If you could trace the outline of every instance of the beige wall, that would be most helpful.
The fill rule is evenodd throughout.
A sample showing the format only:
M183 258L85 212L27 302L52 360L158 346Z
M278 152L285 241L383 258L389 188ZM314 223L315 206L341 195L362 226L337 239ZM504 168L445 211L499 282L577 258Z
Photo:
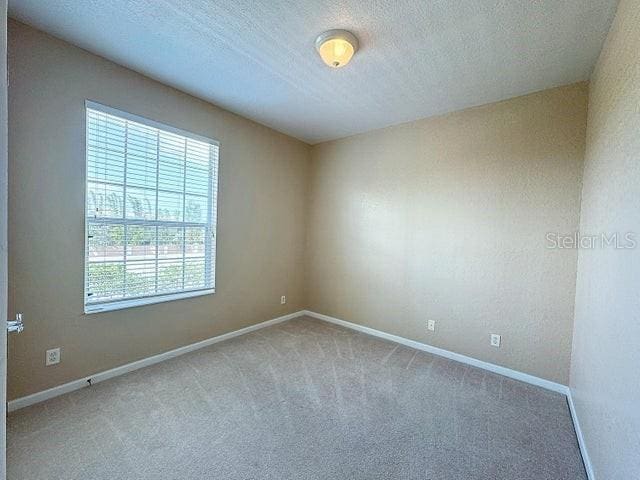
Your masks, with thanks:
M640 459L640 244L634 250L617 250L611 247L579 251L575 325L571 371L571 388L576 409L596 478L600 480L628 480L639 477ZM636 0L622 0L607 41L599 59L591 84L582 203L581 230L582 235L592 235L634 232L640 242L640 55L640 3Z
M312 152L311 196L308 241L308 291L311 310L416 340L565 384L568 383L577 256L575 250L547 250L546 232L572 233L577 229L586 122L587 84L581 83L448 115L401 125L315 146ZM489 346L489 333L501 333L503 345L499 350ZM437 321L435 334L426 331L427 318Z
M11 20L9 26L10 204L9 220L10 284L10 315L21 310L25 315L26 331L9 339L9 399L19 397L125 363L304 308L303 269L309 146L180 92ZM221 141L218 239L217 294L100 314L83 315L84 102L87 98ZM61 364L45 368L45 349L61 346ZM288 305L280 306L280 295L288 296Z

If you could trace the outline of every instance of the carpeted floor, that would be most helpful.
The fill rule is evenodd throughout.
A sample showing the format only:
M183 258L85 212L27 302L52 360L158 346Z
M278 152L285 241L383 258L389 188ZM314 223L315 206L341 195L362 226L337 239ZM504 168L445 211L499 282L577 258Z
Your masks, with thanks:
M468 366L309 318L300 318L265 329L15 412L8 418L8 480L217 479L281 479L575 480L586 479L565 397Z

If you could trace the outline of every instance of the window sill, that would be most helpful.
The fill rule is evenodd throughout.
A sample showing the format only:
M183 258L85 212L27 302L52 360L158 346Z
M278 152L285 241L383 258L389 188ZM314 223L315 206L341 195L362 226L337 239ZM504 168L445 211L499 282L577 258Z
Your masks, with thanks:
M116 301L108 303L89 305L84 305L84 313L89 314L106 312L160 303L177 300L191 298L215 293L215 289L209 289L203 290L183 292L158 296L141 298Z

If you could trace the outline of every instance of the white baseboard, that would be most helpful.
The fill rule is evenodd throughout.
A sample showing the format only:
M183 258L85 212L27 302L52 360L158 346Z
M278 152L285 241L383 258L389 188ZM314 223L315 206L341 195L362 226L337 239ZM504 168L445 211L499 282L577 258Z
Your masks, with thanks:
M589 480L595 480L595 476L583 434L577 414L571 392L568 393L567 400L577 438L579 447L587 475Z
M295 318L305 315L368 334L453 360L534 385L566 395L581 452L589 480L595 480L592 467L569 387L521 372L446 350L329 316L306 310L296 312L198 342L101 372L8 402L8 411L11 412L88 386L88 380L95 384L184 354L251 332Z
M85 387L89 386L88 379L93 384L97 383L179 356L211 345L229 339L273 325L304 315L304 311L296 312L214 337L169 351L88 376L39 392L13 400L8 402L8 411L11 412Z
M570 394L567 386L501 366L497 365L426 344L398 336L329 316L310 311L304 311L304 314L309 316L361 332L408 346L420 350L463 363L543 388L566 395Z
M388 340L453 360L457 361L538 386L569 396L569 390L567 386L504 367L419 342L311 311L303 310L198 342L101 372L8 402L8 410L13 411L87 386L89 378L93 384L191 352L228 339L301 316L305 315Z

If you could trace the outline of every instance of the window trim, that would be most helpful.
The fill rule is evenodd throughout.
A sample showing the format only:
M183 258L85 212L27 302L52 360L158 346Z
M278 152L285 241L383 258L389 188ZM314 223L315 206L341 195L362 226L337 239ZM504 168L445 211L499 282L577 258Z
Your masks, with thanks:
M176 293L160 294L152 296L129 298L124 300L108 301L86 305L84 313L89 314L113 311L148 305L183 299L198 297L215 293L215 288L211 289L202 289L178 292Z
M217 240L217 231L219 203L220 142L211 138L194 133L105 105L91 100L86 99L84 103L85 140L84 159L84 203L83 207L84 227L83 272L83 302L84 314L91 314L112 311L165 302L213 294L216 292ZM95 110L161 130L212 145L218 148L217 169L217 175L210 183L209 199L213 200L215 191L215 209L211 214L211 229L213 251L207 261L212 262L212 287L193 289L176 292L162 293L149 296L130 297L125 299L100 301L87 304L87 274L88 270L87 243L89 224L87 213L87 193L88 189L87 170L87 156L88 134L87 109ZM189 222L161 221L156 220L155 222L162 223L188 225ZM114 219L103 219L107 223ZM134 223L135 219L128 219Z

